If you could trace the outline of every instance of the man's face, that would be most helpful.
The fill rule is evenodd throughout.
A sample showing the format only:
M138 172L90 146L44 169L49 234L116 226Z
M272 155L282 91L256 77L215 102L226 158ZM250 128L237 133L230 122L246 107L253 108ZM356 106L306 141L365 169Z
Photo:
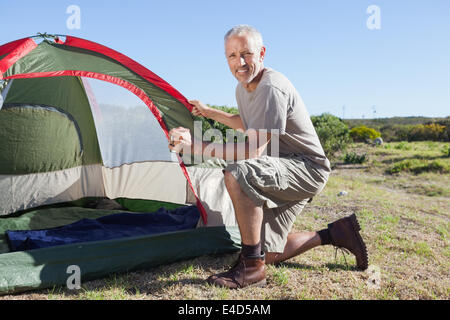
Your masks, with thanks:
M265 52L265 46L258 50L254 44L251 38L246 35L240 36L233 36L228 39L225 44L225 52L230 70L237 80L244 85L247 85L251 83L263 68L263 63Z

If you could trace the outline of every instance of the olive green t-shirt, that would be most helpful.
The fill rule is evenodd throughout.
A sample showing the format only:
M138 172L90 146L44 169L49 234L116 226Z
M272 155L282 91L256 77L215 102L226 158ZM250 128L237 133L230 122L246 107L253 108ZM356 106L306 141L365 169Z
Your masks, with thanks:
M298 92L289 80L282 74L270 68L265 68L261 79L256 89L251 92L247 92L240 82L236 89L236 97L240 116L246 130L251 129L265 129L272 133L272 139L270 143L272 145L274 139L278 139L278 148L280 157L288 157L294 155L300 156L305 158L316 164L318 168L326 172L331 172L330 163L325 154L305 106ZM277 156L270 153L271 146L269 144L267 153L268 155Z

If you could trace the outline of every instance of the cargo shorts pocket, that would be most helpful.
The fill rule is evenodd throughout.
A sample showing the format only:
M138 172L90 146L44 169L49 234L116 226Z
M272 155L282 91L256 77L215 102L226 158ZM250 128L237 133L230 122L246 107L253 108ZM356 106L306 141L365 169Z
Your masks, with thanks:
M268 190L279 191L284 190L288 188L288 181L286 175L283 174L282 169L276 159L268 157L261 157L263 158L253 159L255 160L247 164L252 168L249 171L250 175L249 179L255 187L261 190Z

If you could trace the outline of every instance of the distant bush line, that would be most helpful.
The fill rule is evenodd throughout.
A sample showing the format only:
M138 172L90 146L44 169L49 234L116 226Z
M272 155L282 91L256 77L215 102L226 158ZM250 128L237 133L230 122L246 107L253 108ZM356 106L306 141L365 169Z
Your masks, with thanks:
M450 141L450 117L444 118L407 117L404 118L396 117L395 118L365 119L345 119L344 122L348 125L350 129L360 126L366 126L372 128L380 133L383 140L387 142L406 141L442 141L446 142Z

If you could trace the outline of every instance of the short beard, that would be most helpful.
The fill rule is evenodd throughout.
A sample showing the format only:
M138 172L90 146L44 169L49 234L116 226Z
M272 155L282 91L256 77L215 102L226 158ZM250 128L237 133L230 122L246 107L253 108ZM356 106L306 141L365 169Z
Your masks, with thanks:
M258 71L253 73L247 80L240 82L243 84L247 85L251 83L251 82L255 80L264 68L264 67L262 64L261 67Z

